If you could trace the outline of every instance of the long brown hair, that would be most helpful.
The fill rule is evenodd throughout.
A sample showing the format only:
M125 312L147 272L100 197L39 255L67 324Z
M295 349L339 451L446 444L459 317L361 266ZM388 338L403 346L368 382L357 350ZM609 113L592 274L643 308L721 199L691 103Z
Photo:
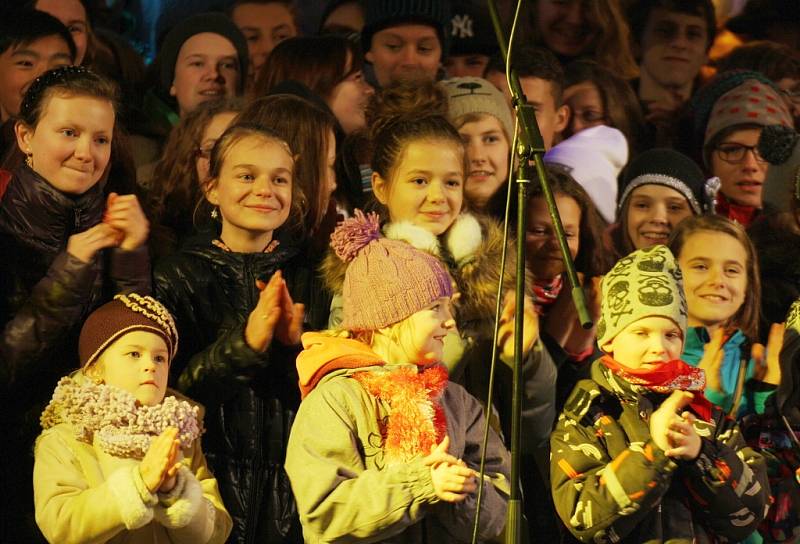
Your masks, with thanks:
M327 102L336 86L352 74L362 69L362 56L356 44L340 36L329 35L327 36L307 36L290 38L278 44L273 50L257 76L254 88L254 97L264 96L279 83L289 80L296 81L303 84Z
M312 233L320 227L327 211L327 190L319 185L328 176L327 154L329 145L336 145L329 135L334 133L335 119L332 114L304 99L293 95L279 94L259 98L250 103L240 114L235 123L250 123L269 128L286 141L292 150L297 154L294 175L294 180L301 191L298 197L304 211L304 225L307 232Z
M197 108L182 118L178 125L173 128L166 143L162 157L156 165L150 184L150 207L153 218L156 222L164 220L167 214L183 214L195 209L204 198L204 192L201 185L205 180L198 179L197 170L197 155L205 129L216 115L229 112L240 112L244 103L239 99L229 98L215 101L201 103Z
M759 315L761 304L761 288L759 267L755 247L744 229L740 224L718 215L699 215L687 218L680 222L673 232L668 245L675 257L679 258L680 253L687 240L692 234L703 231L724 233L737 240L745 250L747 257L746 269L747 283L744 302L737 312L730 318L726 326L739 328L752 342L758 338ZM713 247L708 250L713 252Z

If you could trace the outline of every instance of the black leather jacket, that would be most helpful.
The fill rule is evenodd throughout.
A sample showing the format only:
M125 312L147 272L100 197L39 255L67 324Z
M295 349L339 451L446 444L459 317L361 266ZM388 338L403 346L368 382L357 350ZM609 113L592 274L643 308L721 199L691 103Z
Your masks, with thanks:
M267 281L277 269L281 269L293 299L308 304L322 289L314 288L314 272L297 247L284 242L271 253L238 253L226 251L212 244L212 235L200 235L188 241L180 251L157 265L155 275L156 296L174 313L180 336L180 347L171 368L172 384L206 406L206 433L203 439L203 449L218 482L223 500L234 521L234 528L229 543L301 542L295 506L283 465L290 425L299 402L295 359L300 347L286 347L275 341L265 353L256 353L245 342L244 329L247 318L258 301L257 280ZM311 301L311 306L322 307L322 303Z

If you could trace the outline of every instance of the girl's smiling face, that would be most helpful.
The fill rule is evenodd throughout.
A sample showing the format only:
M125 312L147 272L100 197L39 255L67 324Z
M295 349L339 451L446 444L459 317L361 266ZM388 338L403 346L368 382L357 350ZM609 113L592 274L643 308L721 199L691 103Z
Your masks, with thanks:
M678 191L666 186L654 184L647 184L636 188L630 194L626 208L627 218L627 233L635 249L640 249L659 244L666 244L673 229L684 219L693 215L693 211L685 197Z
M373 173L372 182L374 192L377 199L388 208L391 222L408 221L429 231L438 236L448 229L461 211L464 188L464 171L463 152L457 144L442 140L418 140L409 143L399 156L398 163L392 168L391 181L384 180L377 172Z
M80 195L92 188L101 178L110 159L115 119L115 112L112 104L106 100L87 96L54 94L45 100L39 122L32 128L19 121L16 126L18 145L23 152L31 157L32 169L57 189L67 194Z
M527 260L529 269L537 280L552 280L564 271L564 266L560 248L544 197L531 198L528 209L528 223L526 239ZM579 251L581 212L579 204L570 196L560 193L554 195L572 258L575 259Z
M272 239L273 232L287 221L291 209L294 161L287 146L283 142L270 138L253 135L248 135L235 140L224 155L218 178L212 180L207 195L208 201L219 207L222 223L221 239L234 251L247 252L261 252Z
M457 130L464 143L467 157L468 167L466 183L464 191L471 203L479 209L483 209L498 189L508 178L508 165L510 150L510 144L502 128L500 121L492 115L482 114L479 120L465 123Z
M395 363L412 363L419 364L429 362L437 362L442 360L445 336L456 326L451 311L450 297L440 297L425 308L413 314L401 322L387 329L386 336L392 340L389 346L389 360Z
M727 324L743 305L747 291L747 251L739 241L726 233L713 231L696 231L687 237L680 251L678 258L682 272L688 308L688 325L714 327Z

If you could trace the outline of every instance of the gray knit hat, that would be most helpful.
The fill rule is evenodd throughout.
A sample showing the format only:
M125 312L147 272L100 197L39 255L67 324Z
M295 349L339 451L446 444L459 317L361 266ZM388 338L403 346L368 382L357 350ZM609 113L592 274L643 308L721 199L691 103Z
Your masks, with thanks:
M674 321L685 335L687 324L687 306L683 289L682 274L671 251L665 245L657 245L637 250L619 261L602 280L601 316L597 326L597 343L601 349L631 323L643 318L656 316L665 317Z
M504 129L510 145L514 134L514 124L509 107L504 95L492 84L483 78L471 77L456 77L441 81L441 85L448 94L448 116L452 123L462 116L473 113L482 113L491 115L498 119Z

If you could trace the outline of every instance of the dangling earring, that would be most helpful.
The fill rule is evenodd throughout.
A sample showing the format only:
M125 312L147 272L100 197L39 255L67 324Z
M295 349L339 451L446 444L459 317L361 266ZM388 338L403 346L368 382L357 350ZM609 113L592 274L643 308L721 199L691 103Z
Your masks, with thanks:
M211 218L217 220L219 219L219 211L217 207L214 207L211 212Z
M99 376L95 375L91 377L92 382L96 385L102 385L105 383L103 378Z
M32 152L31 154L30 152L26 154L25 164L31 169L33 169Z

